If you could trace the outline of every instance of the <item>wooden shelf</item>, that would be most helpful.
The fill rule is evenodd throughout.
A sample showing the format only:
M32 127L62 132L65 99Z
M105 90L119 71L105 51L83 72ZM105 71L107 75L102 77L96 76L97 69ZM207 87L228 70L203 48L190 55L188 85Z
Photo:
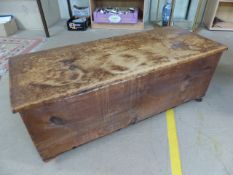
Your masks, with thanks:
M233 2L233 0L219 0L219 2Z
M90 0L90 5L91 23L91 27L96 29L100 28L111 29L126 29L139 30L143 30L144 28L144 8L145 0L105 0ZM136 24L113 24L99 23L95 23L93 17L93 13L96 8L98 8L99 7L137 7L139 10L139 22Z
M226 30L233 31L233 22L217 22L217 24L216 22L212 28L212 30Z
M144 28L144 23L141 21L140 21L136 24L107 24L95 23L93 20L92 22L92 28L96 29L100 28L111 29L126 29L139 30L143 30Z
M233 0L211 0L209 1L208 1L204 18L204 22L208 29L211 30L222 30L233 31ZM216 18L218 19L220 20L216 20Z

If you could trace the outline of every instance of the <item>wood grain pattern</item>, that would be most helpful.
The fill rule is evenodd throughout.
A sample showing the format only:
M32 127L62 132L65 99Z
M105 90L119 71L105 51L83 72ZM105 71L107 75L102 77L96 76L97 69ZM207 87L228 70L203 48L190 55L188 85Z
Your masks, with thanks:
M69 97L51 104L23 111L21 115L38 150L44 160L48 159L55 156L60 153L105 135L139 121L170 108L178 105L190 100L199 98L204 96L206 90L218 61L219 55L207 58L198 60L168 68L161 71L150 72L146 75L128 81L110 85L100 89L86 93Z
M204 96L220 57L226 47L222 45L186 31L173 28L165 28L164 30L160 29L85 43L17 57L11 59L10 66L11 98L13 110L19 111L37 149L43 159L47 160L63 152L95 139L106 135L152 116L170 108L191 100L200 98Z
M171 28L161 29L159 28L154 30L117 37L84 43L76 45L39 52L35 54L31 54L15 57L10 59L10 66L11 100L14 113L15 112L38 105L49 103L60 98L101 87L108 84L134 78L154 70L161 69L167 66L172 65L217 53L226 49L226 47L217 43L192 33L179 29Z

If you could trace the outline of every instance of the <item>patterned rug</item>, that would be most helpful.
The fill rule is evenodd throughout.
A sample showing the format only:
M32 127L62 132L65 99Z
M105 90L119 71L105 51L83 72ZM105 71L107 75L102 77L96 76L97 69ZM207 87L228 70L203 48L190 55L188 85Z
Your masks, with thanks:
M28 53L32 51L41 43L42 43L43 39L41 38L36 39L32 39L14 38L15 37L10 38L0 37L0 79L8 70L8 61L9 57L16 56L16 55Z

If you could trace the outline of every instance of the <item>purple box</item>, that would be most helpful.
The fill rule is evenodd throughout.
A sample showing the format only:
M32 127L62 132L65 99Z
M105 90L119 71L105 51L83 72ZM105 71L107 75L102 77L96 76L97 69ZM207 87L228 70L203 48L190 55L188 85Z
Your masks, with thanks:
M93 13L94 21L96 23L108 23L115 24L119 23L122 24L134 24L138 22L138 10L136 7L135 9L132 13L132 11L127 13L102 13L98 7Z

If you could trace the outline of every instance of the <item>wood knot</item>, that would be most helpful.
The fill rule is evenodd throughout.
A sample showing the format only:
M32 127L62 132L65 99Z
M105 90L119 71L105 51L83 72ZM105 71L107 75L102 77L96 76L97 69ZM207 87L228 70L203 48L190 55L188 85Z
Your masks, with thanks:
M57 125L64 125L65 123L65 122L62 118L55 116L51 116L49 120L52 124Z
M188 87L190 85L191 77L190 75L186 75L181 84L181 87L180 88L181 92L185 91Z

